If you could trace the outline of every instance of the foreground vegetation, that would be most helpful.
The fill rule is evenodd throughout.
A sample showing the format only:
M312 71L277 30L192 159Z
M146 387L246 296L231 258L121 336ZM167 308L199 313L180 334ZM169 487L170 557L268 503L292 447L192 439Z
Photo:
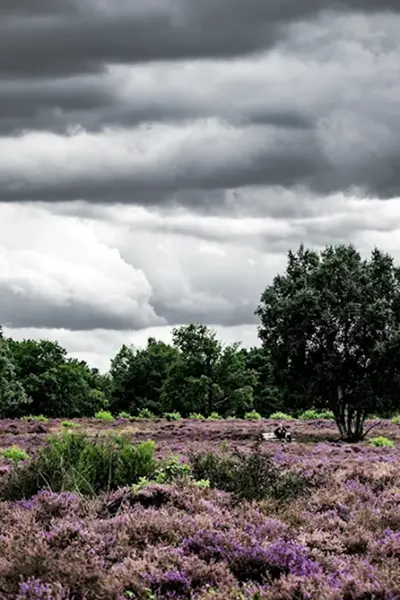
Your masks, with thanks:
M0 421L0 447L15 449L3 455L0 462L0 509L2 524L0 539L0 597L21 600L146 600L177 599L186 600L397 600L400 595L400 500L398 484L400 473L400 427L386 420L376 428L377 438L392 439L393 446L362 444L358 446L330 441L337 435L334 420L294 421L300 442L289 444L257 441L258 433L274 422L234 420L214 421L128 421L124 418L113 422L89 419L72 422L81 426L67 430L59 419L40 423L40 434L35 431L37 423L30 421Z

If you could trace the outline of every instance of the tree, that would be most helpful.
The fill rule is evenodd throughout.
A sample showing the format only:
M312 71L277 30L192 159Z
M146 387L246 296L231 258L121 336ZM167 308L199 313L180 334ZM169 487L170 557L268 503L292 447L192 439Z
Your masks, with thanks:
M196 411L208 416L215 410L223 415L242 413L253 407L252 387L256 380L254 373L246 369L245 360L238 344L234 344L223 348L215 333L206 326L197 323L173 329L173 344L179 352L179 358L173 366L164 385L162 398L165 410L176 410L186 415Z
M7 340L4 339L1 326L0 329L0 418L14 417L18 417L25 412L31 401L26 394L22 384L18 379Z
M286 274L277 276L264 292L256 312L261 321L259 335L273 367L274 380L284 393L286 402L293 408L315 407L332 409L342 438L351 441L358 441L364 437L364 425L368 414L379 407L393 410L398 404L400 388L400 363L398 359L400 352L400 270L395 266L392 258L377 249L373 251L369 260L364 260L352 245L329 246L321 253L305 249L302 244L297 253L289 252Z
M124 345L112 361L110 373L111 377L111 393L112 397L111 406L115 412L126 411L136 413L145 407L158 415L163 411L160 402L162 388L170 370L178 358L178 351L171 346L153 338L149 338L147 348L140 350Z
M253 348L241 350L244 356L246 368L254 373L256 377L253 393L254 395L254 409L263 416L267 417L277 411L286 411L288 407L285 406L282 392L274 383L272 364L269 359L268 353L264 347L251 347Z

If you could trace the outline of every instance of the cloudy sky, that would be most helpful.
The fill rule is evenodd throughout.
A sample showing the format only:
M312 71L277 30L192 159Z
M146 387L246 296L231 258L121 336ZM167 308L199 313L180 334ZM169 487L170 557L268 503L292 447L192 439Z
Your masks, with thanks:
M226 343L237 339L247 345L256 344L257 332L254 311L263 289L285 265L285 252L302 242L314 246L352 241L365 253L376 244L400 258L400 0L104 0L0 0L0 321L11 336L58 339L70 352L105 370L122 343L144 344L149 334L168 341L172 326L199 320L214 327Z

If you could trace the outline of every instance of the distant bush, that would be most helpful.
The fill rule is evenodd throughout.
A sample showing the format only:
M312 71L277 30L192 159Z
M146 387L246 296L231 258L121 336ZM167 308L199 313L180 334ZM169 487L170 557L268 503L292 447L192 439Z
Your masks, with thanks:
M28 415L28 416L21 417L23 421L32 422L48 423L48 418L43 415Z
M400 425L400 414L395 416L391 419L391 422L396 425Z
M370 445L374 446L375 447L394 447L395 445L393 441L383 436L379 436L369 440Z
M289 471L283 472L275 466L271 458L262 452L260 444L256 444L250 453L240 451L216 453L211 452L194 454L190 454L190 462L194 479L209 481L210 486L232 493L235 499L240 500L257 501L270 497L283 501L291 499L306 491L311 481L305 477Z
M212 421L215 420L220 420L223 418L216 412L211 412L211 413L207 419L208 420Z
M332 411L325 410L323 411L318 411L314 409L309 409L304 412L297 417L301 420L309 420L330 419L334 419L334 415L333 415Z
M155 443L150 441L134 446L127 440L119 436L91 439L80 433L67 432L63 435L50 437L48 443L31 462L24 466L15 467L1 490L1 496L5 499L18 499L30 497L43 488L48 488L54 492L69 491L90 495L134 484L142 477L152 477L156 471L157 464L154 457Z
M190 419L193 420L205 420L205 416L199 413L191 413L189 416Z
M164 414L164 418L165 418L169 421L177 421L181 419L181 414L178 412L170 412Z
M95 417L98 421L99 420L107 422L111 422L115 420L114 419L113 415L108 411L102 410L95 413Z
M152 419L152 420L156 418L155 416L149 409L145 408L141 410L140 410L138 414L138 418L141 419Z
M27 460L31 457L24 450L17 446L14 446L0 450L0 455L5 458L14 462L18 462Z
M130 413L123 411L120 413L119 413L118 417L121 419L131 419L131 417Z
M293 420L293 417L283 412L278 411L270 415L269 419L274 420Z
M63 421L61 424L61 426L68 429L79 428L82 426L78 423L77 423L70 421Z
M261 420L262 418L262 416L256 411L255 410L245 413L244 418L246 420Z

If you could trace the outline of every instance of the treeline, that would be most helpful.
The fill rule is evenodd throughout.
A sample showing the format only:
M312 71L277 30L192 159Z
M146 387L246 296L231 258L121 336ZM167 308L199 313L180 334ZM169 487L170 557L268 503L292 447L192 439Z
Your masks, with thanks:
M145 409L159 416L175 410L185 417L197 412L207 417L215 412L222 416L241 416L253 409L265 417L278 410L295 414L311 408L332 411L342 437L353 442L363 438L366 417L371 414L392 415L400 410L400 270L394 263L393 258L376 248L367 260L351 245L339 245L318 252L300 247L296 253L289 251L286 270L265 289L256 312L260 320L259 333L261 348L244 349L238 344L223 346L213 331L199 323L174 329L172 345L150 338L145 349L123 347L112 361L110 372L104 375L81 361L69 358L57 342L28 340L20 342L0 337L0 416L18 417L27 414L42 414L52 417L93 416L97 410L107 409L116 414L125 412L136 415Z
M216 412L221 416L242 416L253 409L265 416L284 407L278 389L271 384L271 373L264 350L260 348L244 349L238 344L223 346L211 329L198 323L174 329L172 345L150 338L145 349L123 346L112 361L109 373L102 374L82 361L68 357L66 350L56 342L45 340L31 340L17 341L0 337L0 416L4 418L31 415L43 415L49 417L90 417L100 410L109 410L115 414L125 412L135 416L146 410L157 416L177 411L184 417L196 413L207 417Z

